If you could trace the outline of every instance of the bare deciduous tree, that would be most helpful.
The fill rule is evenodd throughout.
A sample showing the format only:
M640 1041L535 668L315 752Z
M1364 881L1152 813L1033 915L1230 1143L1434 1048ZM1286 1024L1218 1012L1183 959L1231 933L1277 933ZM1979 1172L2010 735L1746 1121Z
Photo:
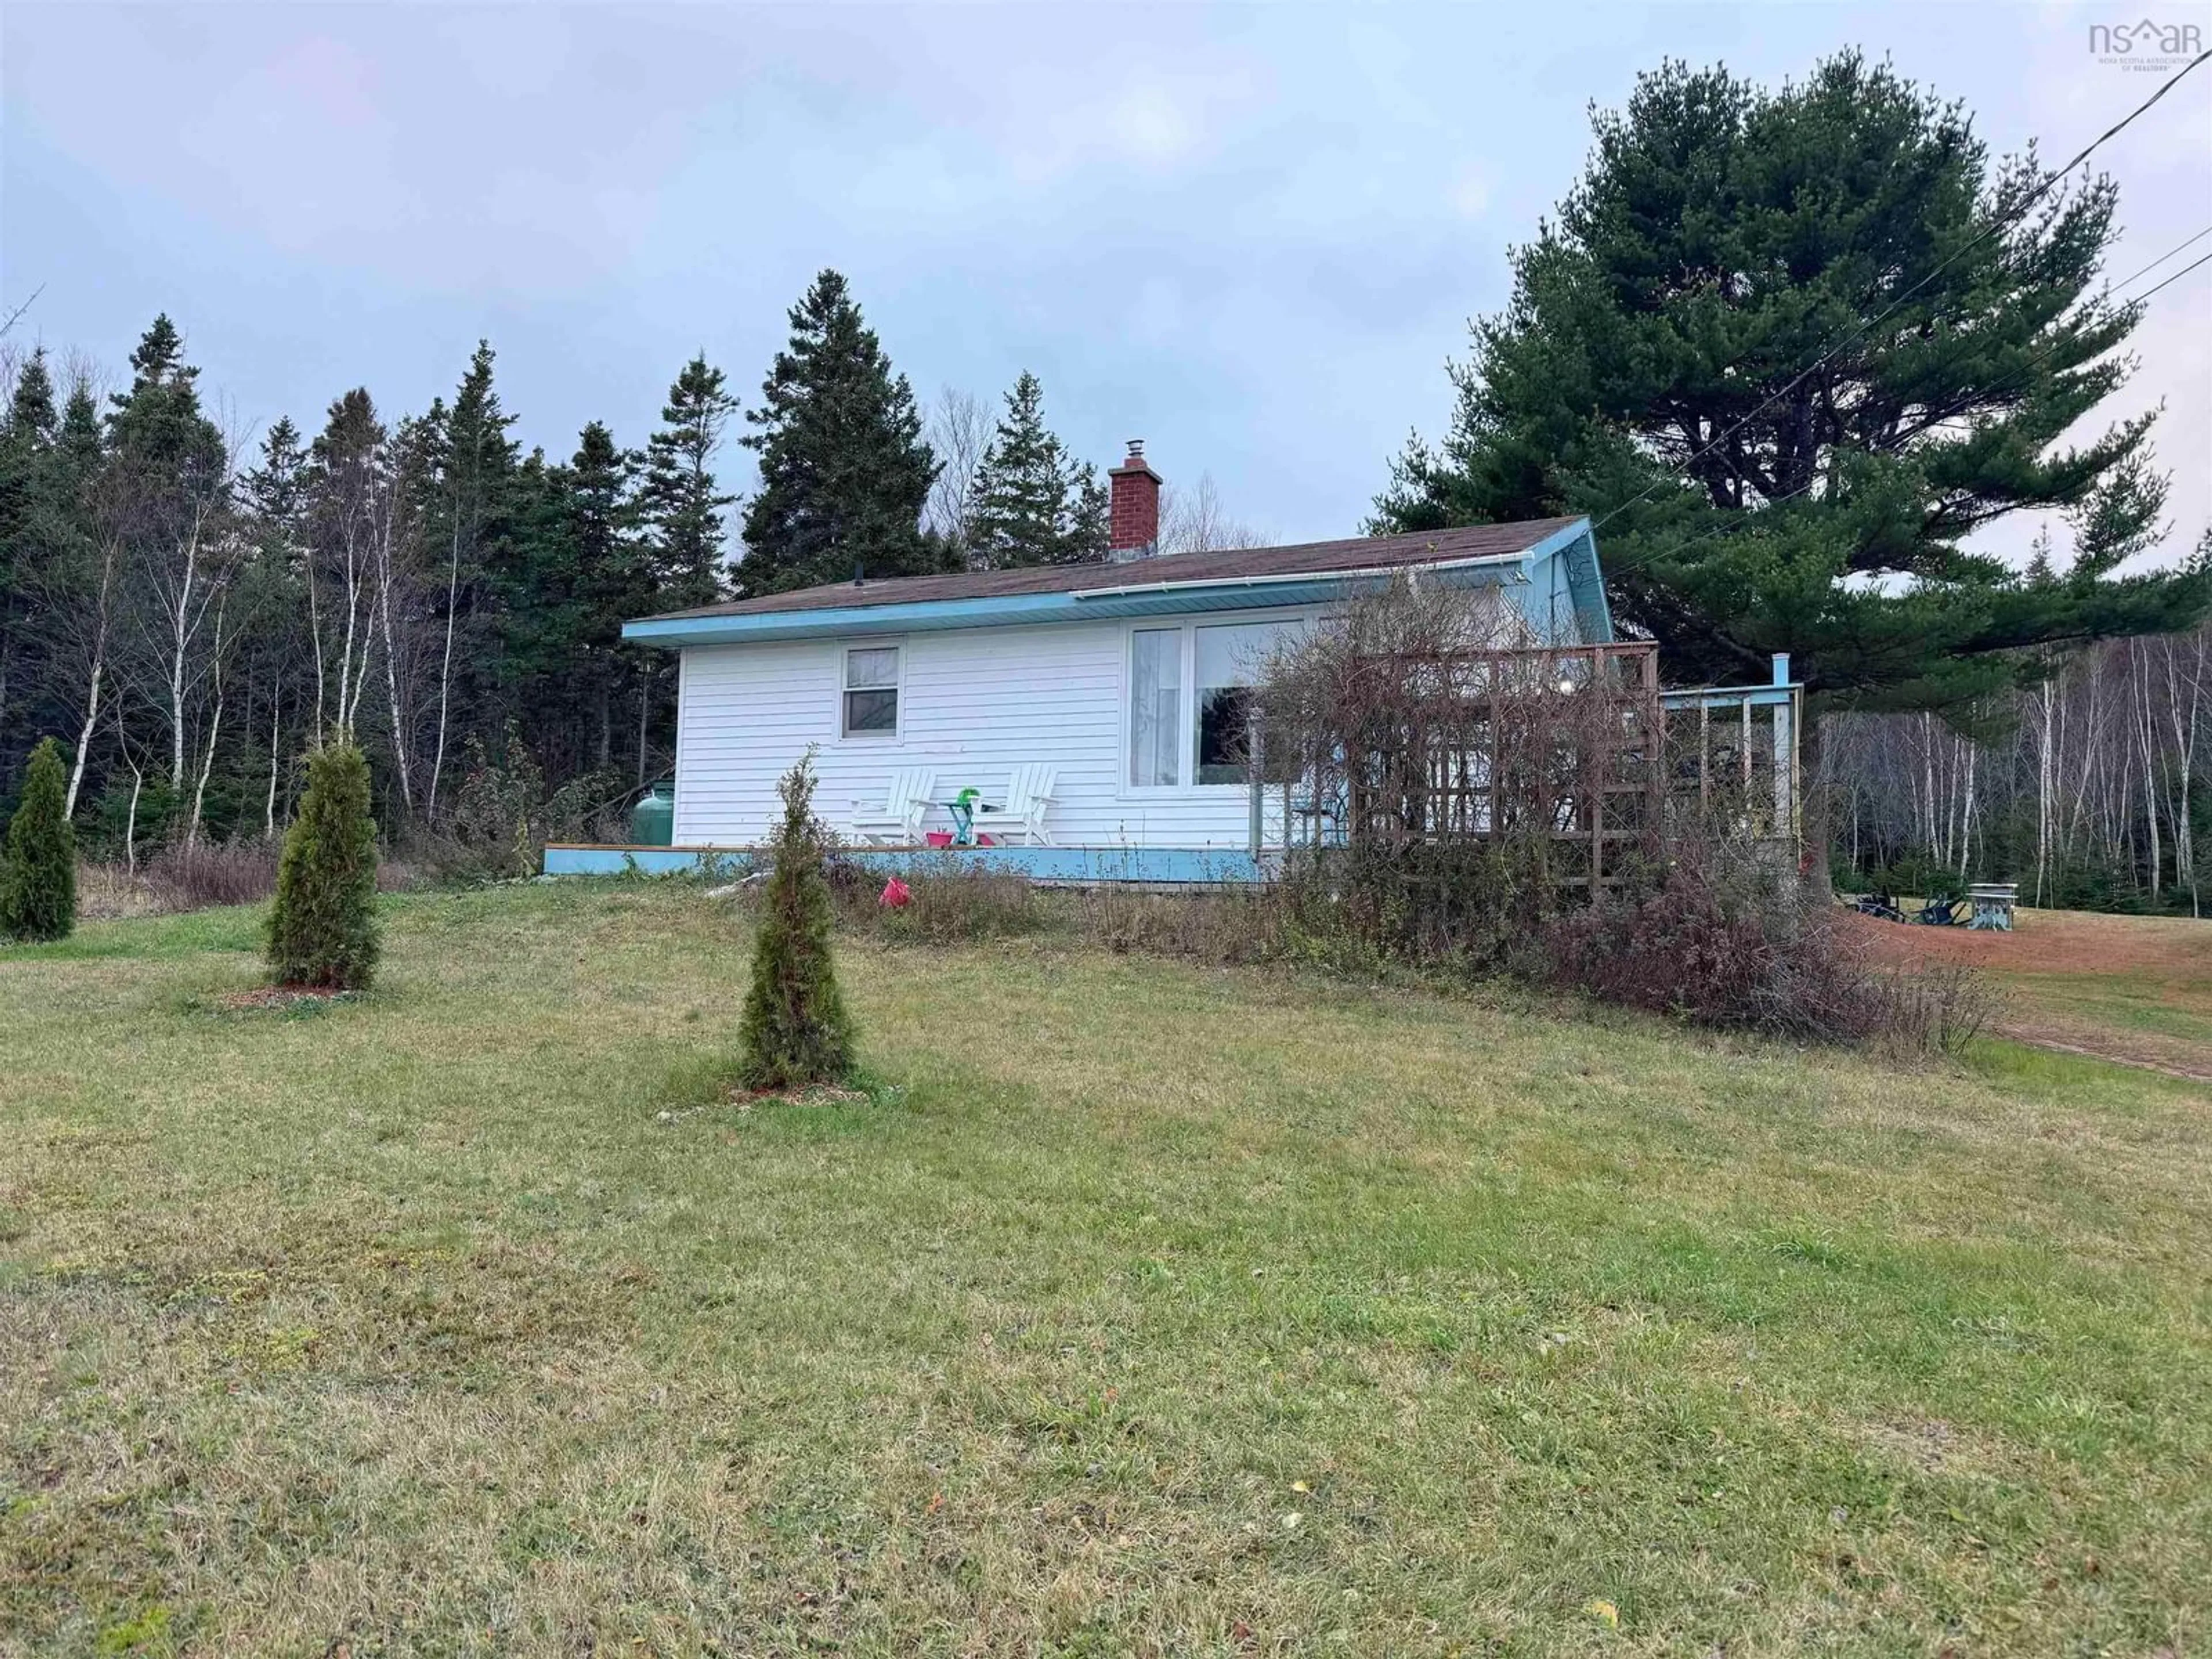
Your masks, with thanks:
M923 527L965 551L973 543L970 527L975 480L991 441L994 426L994 416L983 401L973 394L948 386L943 388L927 412L926 440L941 465L925 506Z
M1211 473L1201 473L1195 485L1186 489L1170 483L1161 487L1158 550L1162 553L1204 552L1273 545L1273 538L1251 526L1230 516Z

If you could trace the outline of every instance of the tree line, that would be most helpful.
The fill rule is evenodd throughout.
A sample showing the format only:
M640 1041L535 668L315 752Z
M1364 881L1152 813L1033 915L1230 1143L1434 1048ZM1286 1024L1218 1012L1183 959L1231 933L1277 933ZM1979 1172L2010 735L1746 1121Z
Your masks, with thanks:
M1948 722L1928 713L1838 716L1823 754L1835 802L1835 854L1861 884L1902 893L1941 890L1978 880L2018 881L2025 902L2062 908L2204 915L2204 866L2212 860L2212 623L2182 633L2110 641L2046 662L2044 676L1990 701L1971 721Z
M682 367L643 445L626 447L605 422L587 422L565 457L519 442L488 343L479 343L453 392L417 413L389 416L365 386L335 397L312 432L283 416L250 441L212 409L180 330L164 314L143 332L118 390L106 393L98 366L18 350L0 362L0 805L10 800L31 747L47 734L63 744L67 811L94 851L116 854L168 841L276 835L293 811L305 753L325 738L358 744L371 758L377 815L389 835L452 827L470 777L520 764L580 811L617 801L670 764L674 707L673 660L621 642L623 620L832 580L1105 558L1108 515L1103 483L1045 426L1041 383L1024 373L993 422L975 398L951 392L926 416L837 272L823 270L789 313L790 334L749 409L702 353ZM1206 483L1171 517L1187 544L1216 544L1234 531ZM757 459L758 488L743 501L723 482L732 429Z

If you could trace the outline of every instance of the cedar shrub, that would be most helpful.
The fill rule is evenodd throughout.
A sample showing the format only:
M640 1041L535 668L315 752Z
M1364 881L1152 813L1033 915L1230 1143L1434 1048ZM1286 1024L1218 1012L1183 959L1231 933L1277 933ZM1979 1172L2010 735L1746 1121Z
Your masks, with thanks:
M63 939L73 930L76 916L76 852L72 828L65 810L65 773L59 744L51 736L37 744L28 761L21 797L8 828L4 854L0 856L0 935L40 941Z
M307 787L285 841L269 926L268 961L277 982L289 986L347 990L365 988L370 983L380 950L374 905L377 862L375 827L369 812L369 777L365 757L353 744L328 744L310 757Z
M811 749L781 780L784 816L774 842L774 858L753 957L751 981L742 1018L742 1081L754 1090L787 1090L844 1081L852 1071L850 1024L836 981L830 951L832 899L824 869L825 832L811 811L816 781Z

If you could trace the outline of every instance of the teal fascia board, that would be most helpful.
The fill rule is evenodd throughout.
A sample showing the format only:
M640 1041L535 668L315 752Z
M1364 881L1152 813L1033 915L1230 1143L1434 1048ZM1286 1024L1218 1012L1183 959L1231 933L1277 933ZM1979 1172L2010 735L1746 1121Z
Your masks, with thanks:
M1532 546L1525 556L1531 580L1537 566L1547 557L1557 556L1565 561L1570 596L1574 605L1583 643L1612 643L1616 638L1590 521L1587 517L1577 519Z
M1765 684L1735 687L1704 687L1661 690L1662 705L1669 709L1692 709L1702 705L1716 709L1732 709L1747 703L1755 707L1785 705L1803 690L1802 684L1794 683L1782 685Z
M1329 603L1381 583L1380 576L1318 574L1310 580L1248 583L1233 581L1157 591L1092 594L1060 592L886 605L839 606L809 611L646 619L624 623L623 638L645 644L679 647L1062 623L1221 611L1249 611ZM1525 579L1526 559L1437 570L1427 574L1445 585L1472 586Z
M902 632L1072 620L1076 608L1071 593L1051 593L896 605L838 606L809 611L647 619L625 623L622 637L645 644L688 646L886 632Z

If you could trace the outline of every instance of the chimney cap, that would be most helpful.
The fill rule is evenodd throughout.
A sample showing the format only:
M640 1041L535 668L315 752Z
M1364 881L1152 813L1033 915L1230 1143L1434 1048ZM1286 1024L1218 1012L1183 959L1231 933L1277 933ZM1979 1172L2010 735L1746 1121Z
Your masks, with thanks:
M1127 441L1127 453L1123 460L1109 471L1117 473L1149 473L1157 482L1158 476L1151 467L1144 454L1145 439L1133 438Z

